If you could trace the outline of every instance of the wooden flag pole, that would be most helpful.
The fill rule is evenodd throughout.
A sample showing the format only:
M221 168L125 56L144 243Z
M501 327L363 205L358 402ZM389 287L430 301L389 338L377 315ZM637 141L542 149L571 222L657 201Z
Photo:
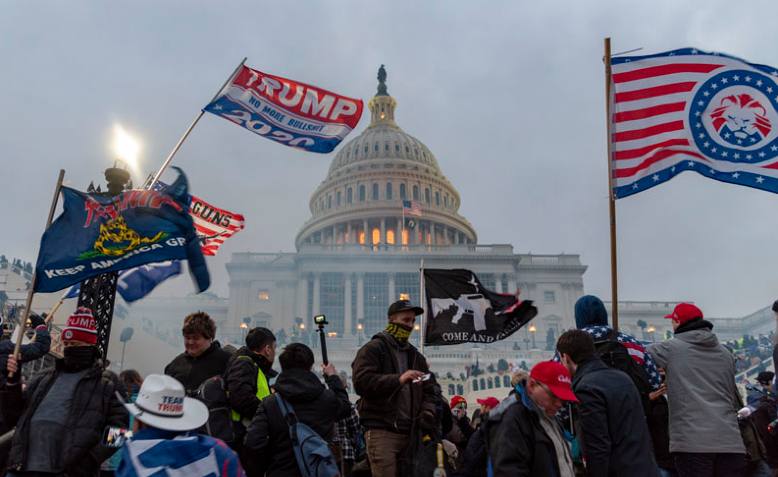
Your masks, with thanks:
M425 259L421 258L420 267L420 299L421 303L419 305L424 311L421 316L420 337L420 342L419 351L422 355L424 352L424 344L426 328L426 319L425 319L427 311L426 308L426 295L424 285L424 260Z
M198 114L189 126L167 157L160 168L154 176L152 181L147 187L149 190L156 183L172 161L173 158L198 122L205 113L205 109L200 109ZM243 59L208 103L213 102L219 95L224 88L234 78L246 61L248 57L244 57Z
M611 59L611 50L610 37L604 39L605 86L606 112L607 158L609 211L610 225L610 250L611 266L612 326L614 330L618 331L619 327L618 295L617 264L617 247L615 197L613 187L612 156L611 105L611 82L612 78Z
M13 356L18 359L23 338L25 334L27 321L29 317L37 279L35 269L33 271L30 288L26 300L24 314L18 326L20 330L15 344ZM65 173L65 169L61 169L59 173L44 231L51 225L56 208ZM9 377L13 377L13 373L9 373Z

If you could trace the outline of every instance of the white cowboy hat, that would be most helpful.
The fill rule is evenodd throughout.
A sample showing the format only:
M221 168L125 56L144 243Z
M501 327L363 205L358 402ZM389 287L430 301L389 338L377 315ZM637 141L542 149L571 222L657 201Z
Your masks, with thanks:
M209 413L205 404L195 399L186 397L184 387L178 380L166 375L151 374L145 378L134 403L123 402L129 413L142 422L152 427L164 430L175 431L189 431L200 427L207 422Z

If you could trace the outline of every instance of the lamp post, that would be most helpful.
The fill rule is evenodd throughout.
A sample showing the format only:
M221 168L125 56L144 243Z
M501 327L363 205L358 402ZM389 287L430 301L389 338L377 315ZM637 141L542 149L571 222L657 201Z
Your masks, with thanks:
M418 347L421 348L421 334L420 332L421 328L419 324L415 324L414 327L414 331L416 331L418 338Z
M535 334L537 330L537 329L533 323L529 328L529 332L531 333L532 337L532 348L535 349L536 347L536 343Z
M649 326L647 329L648 334L649 332L650 339L653 343L655 341L655 337L654 333L656 330L654 326Z
M245 342L247 332L248 328L248 324L244 322L239 325L239 326L241 330L242 337L242 341Z
M125 327L122 331L120 337L120 342L122 342L122 352L121 357L120 372L123 370L125 362L125 353L127 342L130 341L134 333L134 329L131 327Z
M363 326L362 320L359 320L356 327L357 331L358 343L360 347L362 345L364 325Z

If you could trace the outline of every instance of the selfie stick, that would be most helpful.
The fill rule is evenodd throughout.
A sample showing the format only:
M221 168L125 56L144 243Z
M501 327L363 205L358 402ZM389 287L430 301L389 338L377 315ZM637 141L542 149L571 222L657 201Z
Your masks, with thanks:
M329 364L328 359L325 336L324 327L328 323L323 315L319 315L322 319L316 319L316 323L318 326L318 332L320 336L320 340L322 353L322 360L325 365Z

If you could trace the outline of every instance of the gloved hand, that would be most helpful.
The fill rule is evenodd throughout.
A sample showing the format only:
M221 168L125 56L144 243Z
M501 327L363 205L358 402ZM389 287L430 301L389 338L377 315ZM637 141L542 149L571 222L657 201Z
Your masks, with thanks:
M423 410L419 417L419 424L421 429L426 432L431 432L435 430L436 426L436 418L433 412L427 410Z
M45 320L39 315L34 313L30 313L29 320L31 324L31 328L34 329L38 327L38 326L45 325Z

